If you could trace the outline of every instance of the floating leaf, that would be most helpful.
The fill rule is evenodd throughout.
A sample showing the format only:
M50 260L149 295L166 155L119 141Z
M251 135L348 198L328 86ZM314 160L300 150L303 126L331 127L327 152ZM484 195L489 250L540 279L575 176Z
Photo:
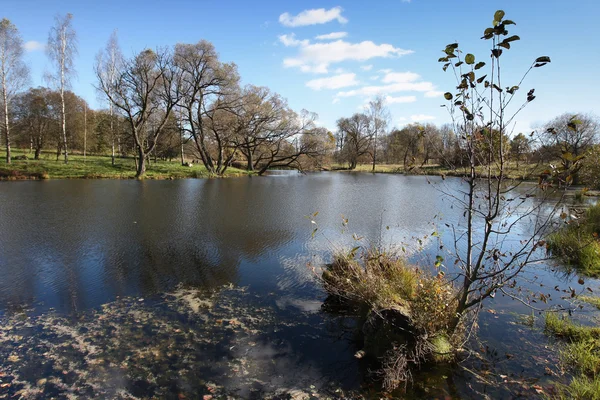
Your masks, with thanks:
M449 101L452 100L453 96L452 93L448 92L447 91L444 95L444 98Z
M505 12L502 10L497 10L494 15L494 21L500 22L505 15Z
M484 65L485 67L485 62L479 62L475 65L474 69L477 70L483 67Z
M475 60L475 56L472 54L470 53L465 56L465 63L469 65L470 65L474 64Z

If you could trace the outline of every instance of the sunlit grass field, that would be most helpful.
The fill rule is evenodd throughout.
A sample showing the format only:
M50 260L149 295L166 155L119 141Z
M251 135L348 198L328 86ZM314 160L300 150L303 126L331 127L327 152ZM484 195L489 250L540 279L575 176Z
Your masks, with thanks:
M0 150L3 156L0 160L0 179L9 180L32 179L100 179L104 178L111 179L135 179L135 162L133 158L116 158L113 167L110 156L87 155L84 159L83 155L70 153L68 165L64 163L63 155L56 161L56 153L51 151L43 152L39 160L33 160L33 154L16 148L12 153L13 159L11 164L6 164L5 150ZM202 164L195 164L191 166L182 166L178 159L171 162L158 160L155 164L152 160L147 164L145 178L151 179L209 178L211 175ZM248 175L246 171L229 167L225 175L230 176ZM15 160L14 158L25 155L30 159L24 160Z

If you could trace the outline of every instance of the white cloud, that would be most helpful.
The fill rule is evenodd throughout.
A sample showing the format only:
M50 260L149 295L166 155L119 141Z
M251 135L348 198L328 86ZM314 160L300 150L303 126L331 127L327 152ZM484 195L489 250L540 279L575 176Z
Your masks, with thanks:
M401 96L397 97L387 96L385 97L385 101L387 104L406 103L411 103L417 101L417 100L416 96Z
M294 57L284 59L284 67L298 67L301 71L306 72L324 73L328 72L329 65L349 60L360 61L365 61L375 57L387 58L400 56L413 53L413 51L397 48L389 44L376 44L371 41L365 41L358 43L352 43L341 40L323 43L311 43L307 40L300 40L296 39L294 34L278 36L280 40L286 47L299 47L298 54Z
M373 65L364 65L360 67L362 70L366 71L370 71L373 67Z
M282 25L290 27L309 26L307 25L323 24L335 20L342 24L349 22L346 18L341 15L343 9L339 6L326 10L325 8L305 10L297 15L293 16L286 12L279 16L279 21Z
M320 35L316 36L315 39L320 40L332 40L341 39L347 36L349 34L346 32L332 32L332 33Z
M344 98L358 96L365 98L371 98L378 95L386 96L387 103L403 103L414 102L418 99L414 95L406 96L392 96L393 94L403 92L422 92L429 96L436 92L433 83L422 80L419 74L411 72L394 72L390 70L386 70L386 74L380 81L384 84L374 85L367 85L351 90L338 92L335 96L337 98ZM373 76L369 79L373 80L378 78L378 76Z
M43 50L45 49L45 45L42 43L35 41L27 41L23 46L26 51L30 52L34 51Z
M393 72L389 71L391 72L387 72L382 80L383 83L404 83L417 81L420 77L420 75L412 72Z
M336 96L339 97L349 97L362 95L363 96L373 96L383 94L388 94L409 91L427 92L434 89L433 83L424 81L422 82L413 82L395 83L387 85L373 86L364 86L355 90L339 92Z
M292 33L288 35L287 34L281 35L278 37L281 43L285 46L287 47L304 46L309 44L309 40L300 40L296 39L296 37L294 33Z
M360 83L356 80L356 74L352 73L346 73L329 77L311 80L306 83L306 86L314 90L329 89L339 89L344 87L355 86Z
M440 97L445 93L441 91L437 91L433 90L431 91L425 92L424 96L429 98L433 98Z
M341 74L347 72L342 68L338 68L333 72L336 74Z
M376 76L372 76L368 79L373 80L377 80L381 77L378 75L374 75Z
M424 121L433 120L437 118L434 116L422 114L417 114L415 115L411 115L410 117L411 121L416 122L420 122Z

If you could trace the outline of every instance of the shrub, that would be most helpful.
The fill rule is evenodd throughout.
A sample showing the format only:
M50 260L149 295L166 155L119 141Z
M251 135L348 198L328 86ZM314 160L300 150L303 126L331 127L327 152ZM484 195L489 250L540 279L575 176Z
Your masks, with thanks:
M462 338L461 329L450 331L451 322L455 315L456 305L456 291L441 275L433 276L422 270L407 263L403 258L374 249L363 250L357 255L360 249L356 248L348 254L337 254L322 274L322 282L329 295L351 308L358 311L362 323L361 332L364 342L364 353L382 362L378 374L382 376L384 389L391 390L410 379L410 367L417 367L423 362L430 361L439 362L452 360Z

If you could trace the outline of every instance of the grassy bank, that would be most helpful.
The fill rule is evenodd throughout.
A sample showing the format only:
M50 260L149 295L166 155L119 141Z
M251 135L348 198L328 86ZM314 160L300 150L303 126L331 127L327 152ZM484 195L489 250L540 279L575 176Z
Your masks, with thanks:
M51 152L43 153L40 160L33 160L33 155L16 150L13 154L13 158L18 158L24 155L32 159L13 159L12 164L6 164L4 157L0 162L0 180L46 179L135 179L135 163L133 158L116 158L113 167L110 156L88 156L84 159L83 155L69 155L69 163L65 164L62 157L56 162L56 154ZM145 178L152 179L207 178L211 176L204 166L200 164L194 164L190 167L181 165L179 161L159 161L155 163L151 160L147 167ZM235 176L248 175L246 171L233 168L229 168L224 176Z
M452 169L435 164L431 164L420 167L415 167L405 168L403 164L376 164L374 173L385 173L415 175L426 175L449 176L463 177L469 174L468 168L460 168ZM510 162L505 167L505 176L509 179L538 181L540 174L548 168L543 164L532 164L520 163L517 167L516 163ZM359 172L373 172L372 164L360 164L352 171ZM480 177L487 176L487 169L484 165L476 168L476 174ZM332 170L348 171L347 166L340 164L333 164L331 167Z
M569 223L559 230L549 235L548 240L549 250L563 261L570 267L586 275L595 277L600 276L600 204L589 208L583 217L579 219L569 221Z
M566 385L558 384L556 392L552 398L563 399L600 400L600 327L578 325L565 316L559 316L554 313L546 313L545 328L547 333L560 339L565 342L560 351L560 357L563 364L573 375L570 382Z

